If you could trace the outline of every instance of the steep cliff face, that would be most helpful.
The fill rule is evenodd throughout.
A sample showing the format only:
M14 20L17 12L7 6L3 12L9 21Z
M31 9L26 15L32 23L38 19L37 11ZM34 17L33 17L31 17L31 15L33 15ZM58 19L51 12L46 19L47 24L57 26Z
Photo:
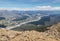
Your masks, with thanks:
M33 31L35 30L27 31L16 31L3 29L0 29L0 41L60 41L60 23L56 24L53 25L53 26L46 28L49 29L43 32Z

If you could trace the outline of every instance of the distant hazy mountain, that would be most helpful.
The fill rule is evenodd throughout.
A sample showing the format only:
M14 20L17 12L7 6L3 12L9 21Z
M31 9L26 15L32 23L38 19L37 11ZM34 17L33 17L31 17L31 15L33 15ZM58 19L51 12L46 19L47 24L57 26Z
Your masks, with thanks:
M49 25L55 24L60 22L60 14L50 14L52 15L42 17L39 21L31 22L28 24L40 25L51 26Z
M42 17L42 15L46 15L50 14L48 15L60 14L60 11L23 11L11 10L13 11L5 10L0 10L0 17L3 17L7 19L14 20L12 19L16 20L17 18L17 20L21 19L25 19L30 17L34 18L32 17L35 17L40 14Z

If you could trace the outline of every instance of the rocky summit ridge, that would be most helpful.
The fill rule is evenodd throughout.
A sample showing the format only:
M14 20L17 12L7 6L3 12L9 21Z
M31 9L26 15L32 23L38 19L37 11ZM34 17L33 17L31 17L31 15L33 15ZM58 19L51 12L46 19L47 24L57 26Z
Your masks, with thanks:
M60 23L56 24L55 24L49 27L46 28L49 29L43 32L35 31L34 30L28 31L19 31L7 30L2 28L1 30L0 28L0 41L60 41Z

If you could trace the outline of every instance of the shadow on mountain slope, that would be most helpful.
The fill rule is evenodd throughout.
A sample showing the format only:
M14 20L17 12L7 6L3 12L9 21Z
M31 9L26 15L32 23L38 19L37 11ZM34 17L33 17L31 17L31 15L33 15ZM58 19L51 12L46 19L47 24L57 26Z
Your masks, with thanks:
M22 31L29 31L33 30L41 32L44 32L50 29L47 28L51 26L45 27L43 26L39 26L26 24L24 25L23 25L20 27L18 27L11 30Z

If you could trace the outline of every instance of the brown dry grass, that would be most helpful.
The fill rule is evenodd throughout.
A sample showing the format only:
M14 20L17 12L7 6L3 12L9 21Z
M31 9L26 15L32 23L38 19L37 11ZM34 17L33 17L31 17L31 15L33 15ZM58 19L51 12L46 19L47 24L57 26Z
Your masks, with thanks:
M4 29L0 29L0 41L60 41L60 32L59 27L60 29L60 24L56 24L58 25L54 25L48 28L49 30L44 32L40 32L32 30L30 31L21 31L17 32L19 31L8 30Z

